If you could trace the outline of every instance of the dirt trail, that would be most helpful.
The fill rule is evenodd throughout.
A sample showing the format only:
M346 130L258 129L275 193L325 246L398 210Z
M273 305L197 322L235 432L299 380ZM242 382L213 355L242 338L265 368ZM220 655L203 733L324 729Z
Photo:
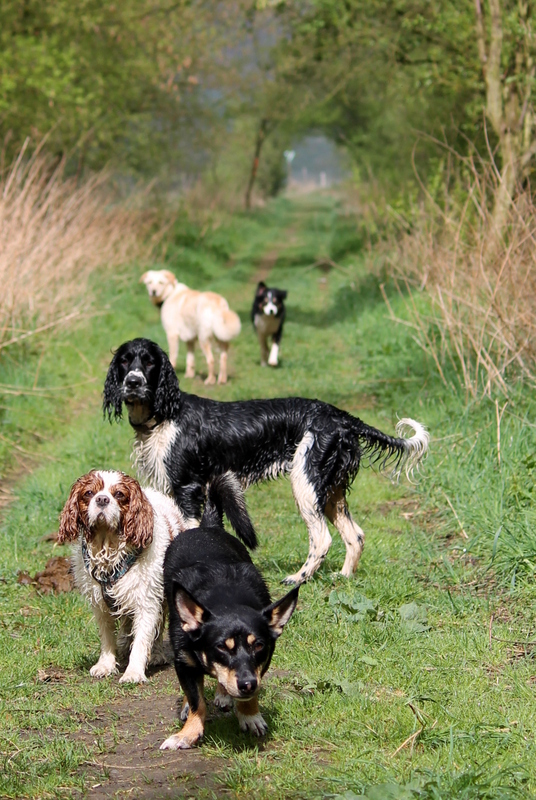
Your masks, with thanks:
M100 710L92 726L76 735L76 740L85 742L91 749L97 743L101 752L88 764L87 800L107 800L112 797L117 799L156 800L172 797L214 797L229 797L230 795L216 778L227 765L225 760L204 756L201 748L188 751L162 751L158 748L168 734L170 722L176 721L178 728L177 703L179 688L174 669L170 666L152 675L149 685L143 687L141 696L122 698L105 709Z

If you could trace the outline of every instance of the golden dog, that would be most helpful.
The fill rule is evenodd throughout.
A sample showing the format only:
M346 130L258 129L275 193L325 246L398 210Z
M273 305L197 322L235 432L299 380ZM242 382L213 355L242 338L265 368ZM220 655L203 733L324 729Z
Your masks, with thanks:
M241 325L238 315L230 309L228 303L222 296L212 292L202 292L190 289L184 284L179 282L173 273L167 270L150 270L141 276L140 281L146 285L152 303L161 308L161 319L168 341L169 356L172 366L176 368L180 340L185 341L187 349L185 378L195 378L195 344L197 339L207 361L208 371L207 384L216 384L214 357L211 344L214 339L220 350L220 363L218 383L224 385L227 381L227 355L229 342L240 333Z

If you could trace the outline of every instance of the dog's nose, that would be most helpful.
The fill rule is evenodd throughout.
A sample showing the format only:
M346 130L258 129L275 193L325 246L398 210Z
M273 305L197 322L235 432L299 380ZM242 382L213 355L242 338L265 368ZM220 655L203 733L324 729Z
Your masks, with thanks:
M144 384L144 379L141 373L134 372L130 372L125 379L125 384L128 389L135 389L140 387Z
M245 679L237 679L237 686L240 693L244 695L247 694L252 694L257 688L258 683L257 678L253 676Z
M109 497L105 495L97 495L95 498L95 502L99 507L103 508L109 505L110 501Z

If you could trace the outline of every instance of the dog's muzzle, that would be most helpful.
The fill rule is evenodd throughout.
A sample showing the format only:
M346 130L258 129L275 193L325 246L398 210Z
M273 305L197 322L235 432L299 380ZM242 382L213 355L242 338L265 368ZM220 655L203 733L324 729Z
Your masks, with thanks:
M277 315L278 311L277 307L274 303L270 302L268 303L267 303L263 310L265 314L269 316L272 315Z
M139 370L131 370L126 376L123 382L123 394L126 399L133 398L138 398L144 395L147 384L146 376Z

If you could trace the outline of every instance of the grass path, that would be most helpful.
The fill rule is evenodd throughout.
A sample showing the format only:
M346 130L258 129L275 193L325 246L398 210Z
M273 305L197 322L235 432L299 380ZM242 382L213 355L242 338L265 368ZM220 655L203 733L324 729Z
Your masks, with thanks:
M116 679L94 682L87 673L98 654L98 638L89 610L76 593L45 597L16 582L18 570L37 571L54 551L44 536L54 529L71 482L90 467L103 466L128 470L131 435L128 424L110 426L101 420L100 393L112 347L140 334L165 343L158 317L137 282L140 270L135 267L96 285L91 320L40 350L39 343L2 363L1 385L18 387L16 396L6 395L2 421L5 439L21 448L21 468L30 462L33 472L16 486L16 500L4 514L0 560L0 677L0 739L3 758L0 797L20 798L77 797L263 797L474 798L533 797L536 770L533 647L518 644L529 639L535 620L529 591L507 594L480 558L470 553L454 518L446 525L447 506L432 502L447 486L442 479L452 454L458 401L447 396L406 329L395 329L387 320L377 278L366 270L364 259L353 257L343 262L346 271L307 268L330 251L341 215L333 198L316 196L296 201L280 200L252 217L237 217L192 243L179 234L166 263L186 284L222 292L241 315L244 330L231 352L229 386L207 388L200 379L180 381L185 389L223 399L300 394L332 402L390 433L398 416L411 416L429 425L435 438L422 488L393 484L369 469L361 471L349 500L352 512L366 532L366 549L354 580L339 577L345 549L336 534L327 559L313 580L301 589L299 608L279 642L261 705L271 732L261 743L238 733L236 719L217 715L207 725L205 743L193 754L161 753L156 745L177 727L174 706L177 688L172 669L157 673L145 687L120 687ZM248 491L249 506L262 543L256 556L275 597L283 592L279 580L302 564L308 548L305 528L295 509L288 482L280 481ZM258 344L247 320L254 286L260 275L288 291L288 317L278 370L260 369ZM184 373L185 352L181 351L178 374ZM49 671L50 681L39 680L39 670Z

